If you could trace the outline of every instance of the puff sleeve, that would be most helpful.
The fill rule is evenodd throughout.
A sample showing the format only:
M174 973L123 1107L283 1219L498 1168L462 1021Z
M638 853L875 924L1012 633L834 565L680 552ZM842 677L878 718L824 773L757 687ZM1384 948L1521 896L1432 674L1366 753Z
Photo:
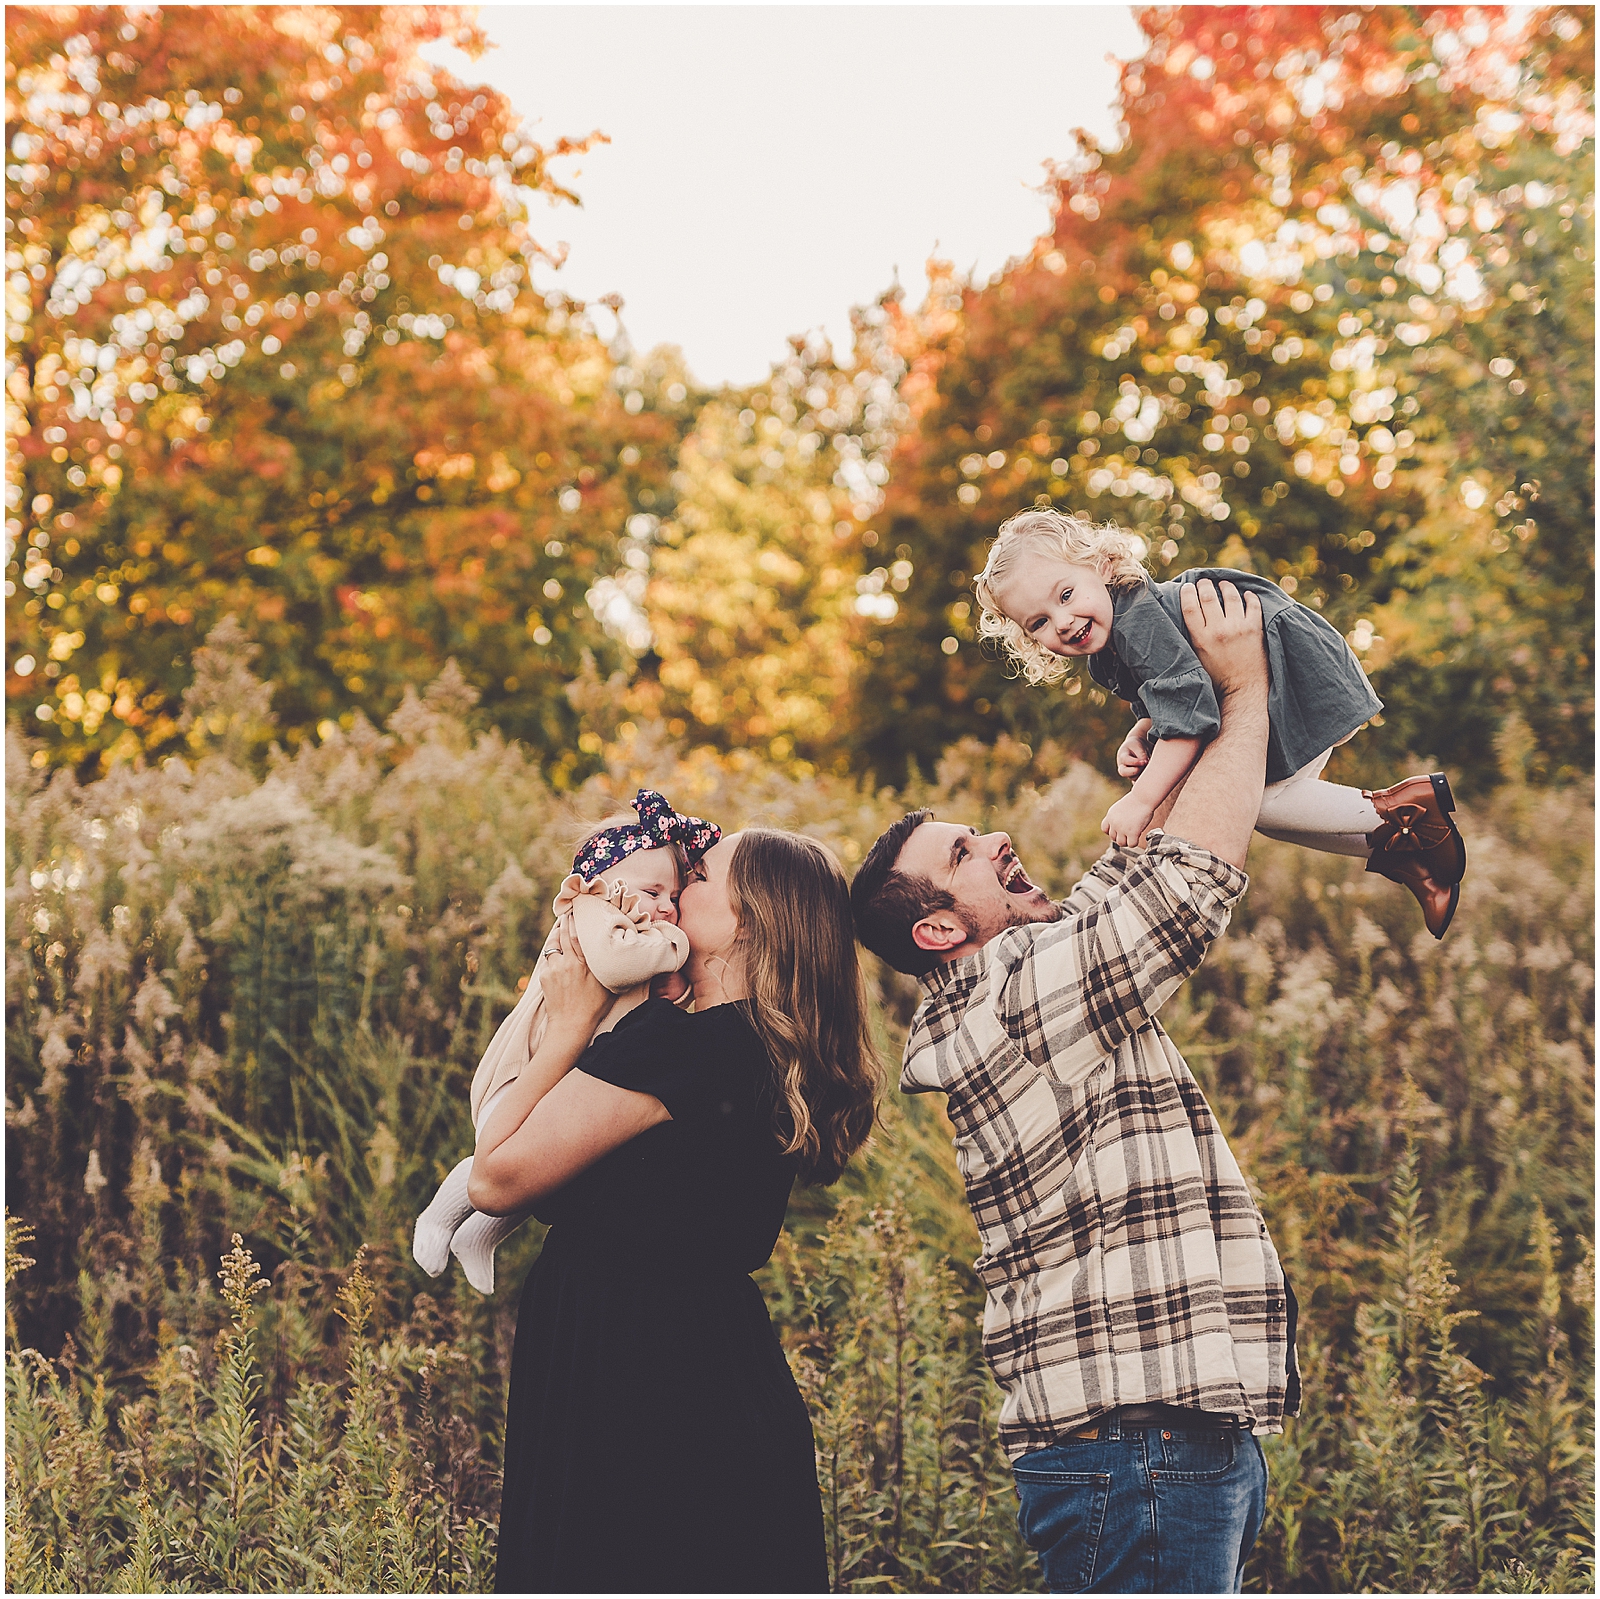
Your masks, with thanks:
M586 963L603 986L617 994L659 975L679 969L688 957L688 940L674 924L654 920L637 908L634 895L608 891L599 880L587 886L574 876L565 883L555 905L557 918L569 911Z
M1115 612L1112 641L1120 661L1139 684L1133 708L1151 719L1154 736L1211 739L1220 729L1220 712L1213 684L1185 635L1147 588Z

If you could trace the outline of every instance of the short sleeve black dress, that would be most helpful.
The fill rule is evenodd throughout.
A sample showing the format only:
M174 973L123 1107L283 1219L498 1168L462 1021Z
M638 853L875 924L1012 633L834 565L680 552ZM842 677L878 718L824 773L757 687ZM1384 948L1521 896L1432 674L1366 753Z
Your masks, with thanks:
M496 1587L499 1592L822 1592L829 1586L810 1419L751 1274L770 1258L796 1171L772 1131L771 1066L742 1006L732 1003L688 1016L662 1000L649 1000L585 1052L576 1069L659 1099L673 1117L611 1153L537 1208L551 1229L523 1290L512 1359Z

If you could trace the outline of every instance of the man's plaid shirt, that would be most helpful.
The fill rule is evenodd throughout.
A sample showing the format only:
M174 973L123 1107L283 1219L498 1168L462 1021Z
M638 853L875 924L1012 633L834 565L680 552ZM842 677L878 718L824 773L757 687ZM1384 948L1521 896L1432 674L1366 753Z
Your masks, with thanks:
M1002 1390L1001 1441L1013 1459L1117 1406L1159 1402L1234 1416L1258 1434L1281 1431L1290 1350L1285 1279L1259 1210L1193 1076L1155 1018L1160 1006L1197 968L1248 884L1244 872L1203 850L1153 833L1150 849L1109 851L1063 903L1063 920L1009 929L978 951L932 972L908 1039L901 1088L947 1093L959 1163L983 1248L975 1267L987 1290L984 1349Z

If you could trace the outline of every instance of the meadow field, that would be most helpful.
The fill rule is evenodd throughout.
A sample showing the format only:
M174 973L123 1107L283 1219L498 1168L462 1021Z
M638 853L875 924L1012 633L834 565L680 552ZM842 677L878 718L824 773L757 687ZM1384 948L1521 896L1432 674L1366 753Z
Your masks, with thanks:
M646 727L576 794L552 793L526 750L463 725L470 697L449 672L378 731L364 724L255 775L231 760L228 741L253 693L237 650L198 713L217 733L201 756L91 781L37 774L19 741L9 747L8 1584L27 1591L472 1590L491 1580L504 1388L518 1287L538 1243L533 1223L502 1248L494 1298L481 1298L456 1271L430 1282L409 1259L411 1219L470 1141L465 1091L478 1056L537 951L577 818L603 810L645 778L700 815L804 829L854 864L885 822L913 803L1009 831L1033 874L1061 893L1098 853L1107 780L1053 748L956 746L931 777L897 793L679 748ZM1435 945L1405 894L1345 861L1257 842L1249 893L1227 936L1164 1014L1250 1175L1303 1303L1304 1413L1270 1444L1272 1510L1249 1572L1254 1590L1584 1591L1593 1587L1592 794L1506 786L1462 816L1473 872L1452 934ZM848 1591L1011 1591L1038 1586L994 1432L995 1395L977 1348L976 1248L940 1106L889 1093L875 1144L832 1191L800 1192L763 1286L814 1416L835 1586ZM916 994L908 979L874 968L879 1037L891 1072Z

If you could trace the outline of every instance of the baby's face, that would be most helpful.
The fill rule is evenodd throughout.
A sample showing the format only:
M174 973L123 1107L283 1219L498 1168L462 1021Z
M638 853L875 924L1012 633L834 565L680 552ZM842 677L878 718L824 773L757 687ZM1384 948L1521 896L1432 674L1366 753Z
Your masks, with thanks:
M641 906L651 913L653 919L676 923L678 919L675 897L680 887L676 859L672 849L663 847L635 852L601 874L601 880L610 885L619 883L639 895Z
M1054 654L1073 657L1097 654L1109 642L1113 618L1112 600L1102 574L1091 567L1075 565L1042 553L1029 553L1022 556L993 593L1004 614L1019 625L1034 642Z

